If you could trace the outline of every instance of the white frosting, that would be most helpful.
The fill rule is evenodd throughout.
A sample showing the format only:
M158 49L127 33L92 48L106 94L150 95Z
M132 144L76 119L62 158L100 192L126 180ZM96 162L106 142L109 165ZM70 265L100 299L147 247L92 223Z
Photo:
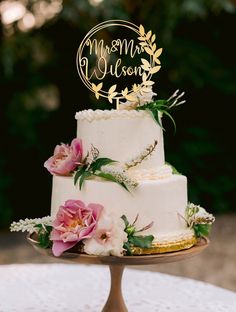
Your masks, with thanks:
M138 169L156 169L160 166L164 166L164 156L163 135L161 127L156 123L151 114L145 111L109 110L111 111L94 110L96 111L88 110L77 113L76 117L78 121L77 126L77 137L81 138L85 152L90 149L92 143L100 151L100 157L107 157L122 162L129 160L143 152L147 145L153 144L156 139L158 143L153 153L148 158L143 161L141 165L137 166Z
M69 177L53 176L53 183L52 200L51 213L54 217L59 207L68 199L79 199L87 203L93 202L102 204L109 212L113 214L114 218L120 218L124 213L132 223L138 213L139 215L137 223L137 228L141 228L153 221L154 225L149 230L145 231L145 235L150 234L154 235L156 242L175 241L184 237L193 236L192 231L188 229L185 221L179 215L184 216L187 203L187 178L181 175L173 175L168 178L157 180L142 181L133 193L129 193L116 183L106 181L86 180L81 191L78 186L74 186L73 181L73 177Z
M76 113L75 117L78 121L82 121L87 120L85 121L91 122L97 120L104 120L118 118L128 118L143 117L147 116L148 112L144 111L128 110L92 110L91 109L82 111Z

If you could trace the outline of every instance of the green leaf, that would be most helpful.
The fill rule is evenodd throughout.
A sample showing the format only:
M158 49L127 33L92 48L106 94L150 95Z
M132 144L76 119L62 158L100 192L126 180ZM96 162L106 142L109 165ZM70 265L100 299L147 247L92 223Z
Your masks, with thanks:
M101 167L109 164L117 162L118 161L113 160L109 158L99 158L97 159L92 163L90 167L93 172L94 172L101 169Z
M158 106L159 107L167 107L167 102L168 104L167 100L161 99L160 100L154 101L154 105Z
M36 224L34 227L41 229L42 229L43 225L42 227L42 224Z
M152 235L149 235L145 236L133 236L129 237L129 243L136 247L145 248L150 248L152 244L152 242L154 238L154 236Z
M166 112L168 111L163 111L163 114L167 115L171 120L174 126L175 131L176 133L176 124L173 118L170 113Z
M79 170L75 173L74 178L74 185L76 185L78 180L82 174L86 171L86 167L84 165L81 169L80 167Z
M124 215L122 215L121 218L124 222L125 224L126 229L129 225L129 222L126 216Z
M96 173L95 175L103 178L110 181L115 182L117 183L117 179L112 175L108 173L100 172Z
M126 255L131 256L132 256L132 252L131 247L129 242L125 242L127 243L124 243L123 247L126 251Z
M129 192L129 190L125 184L120 182L112 175L108 173L100 172L99 172L94 175L104 178L106 180L114 182L120 185L124 188Z
M197 237L201 237L208 236L211 230L211 224L197 224L193 226L194 232L195 230L195 234Z
M176 125L174 120L170 113L168 112L169 106L170 103L166 100L156 100L158 101L151 102L136 108L136 110L148 110L152 115L154 119L163 130L162 122L161 124L161 119L159 116L159 112L169 117L174 125L175 130L176 132Z
M174 166L167 162L164 163L167 165L169 165L172 169L173 174L181 175L181 174Z
M89 171L84 171L80 177L79 185L80 191L82 188L82 186L85 180L92 175Z
M51 247L52 243L50 239L50 234L52 230L52 226L45 225L39 224L38 223L35 227L39 228L38 234L39 246L43 248L47 248Z
M161 128L163 129L163 128L159 114L159 111L155 109L151 108L147 110L152 114L152 115L154 119Z

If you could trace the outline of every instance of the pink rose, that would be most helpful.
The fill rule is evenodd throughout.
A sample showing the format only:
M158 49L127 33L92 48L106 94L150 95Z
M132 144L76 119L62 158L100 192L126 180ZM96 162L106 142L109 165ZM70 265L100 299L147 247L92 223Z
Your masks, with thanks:
M55 146L54 155L47 160L44 164L44 166L51 174L66 175L67 175L72 171L81 163L83 151L82 150L82 143L81 139L77 138L73 139L70 146L67 144L63 144Z
M92 237L94 233L96 228L97 222L103 209L103 206L99 204L94 204L92 203L87 206L80 200L67 200L64 205L65 206L60 206L59 210L53 223L53 229L50 238L53 242L52 252L55 256L59 256L65 251L71 248L83 239Z

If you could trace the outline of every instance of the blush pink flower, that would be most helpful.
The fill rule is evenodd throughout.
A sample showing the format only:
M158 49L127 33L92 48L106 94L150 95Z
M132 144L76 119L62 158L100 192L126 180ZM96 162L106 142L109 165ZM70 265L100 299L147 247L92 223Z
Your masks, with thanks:
M90 238L95 234L96 226L104 206L92 203L87 206L80 200L67 200L64 205L60 207L55 220L53 223L53 229L50 238L53 242L52 252L55 256L59 256L65 251L71 248L81 241L86 238Z
M103 210L99 219L94 235L89 239L85 239L84 244L84 250L87 254L105 256L113 255L116 256L122 256L124 252L124 248L123 247L124 243L128 241L127 234L125 231L125 225L122 219L107 213Z
M55 146L54 155L47 160L44 164L44 167L52 174L64 175L68 175L72 171L81 163L83 155L82 144L82 143L81 139L76 138L72 140L71 145L66 144L62 143L63 144Z

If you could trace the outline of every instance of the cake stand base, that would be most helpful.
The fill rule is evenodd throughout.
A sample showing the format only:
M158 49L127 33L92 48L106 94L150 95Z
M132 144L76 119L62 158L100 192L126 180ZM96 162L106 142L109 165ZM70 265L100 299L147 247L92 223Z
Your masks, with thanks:
M128 312L128 310L125 304L122 293L122 277L124 269L124 266L118 265L119 266L111 265L109 266L110 270L111 280L111 284L109 296L105 305L102 311L103 312L119 312L117 311L124 312Z
M101 312L128 312L122 293L122 277L125 266L136 265L148 265L162 263L174 262L186 259L196 255L203 251L209 244L209 240L206 238L202 238L197 244L189 249L180 251L160 254L140 256L125 256L121 257L109 256L92 256L84 254L80 254L71 252L66 252L60 257L61 259L77 263L92 264L96 264L109 265L111 278L111 283L110 292L106 303ZM42 249L39 245L36 234L27 235L27 239L32 246L41 254L50 256L54 257L51 249Z

